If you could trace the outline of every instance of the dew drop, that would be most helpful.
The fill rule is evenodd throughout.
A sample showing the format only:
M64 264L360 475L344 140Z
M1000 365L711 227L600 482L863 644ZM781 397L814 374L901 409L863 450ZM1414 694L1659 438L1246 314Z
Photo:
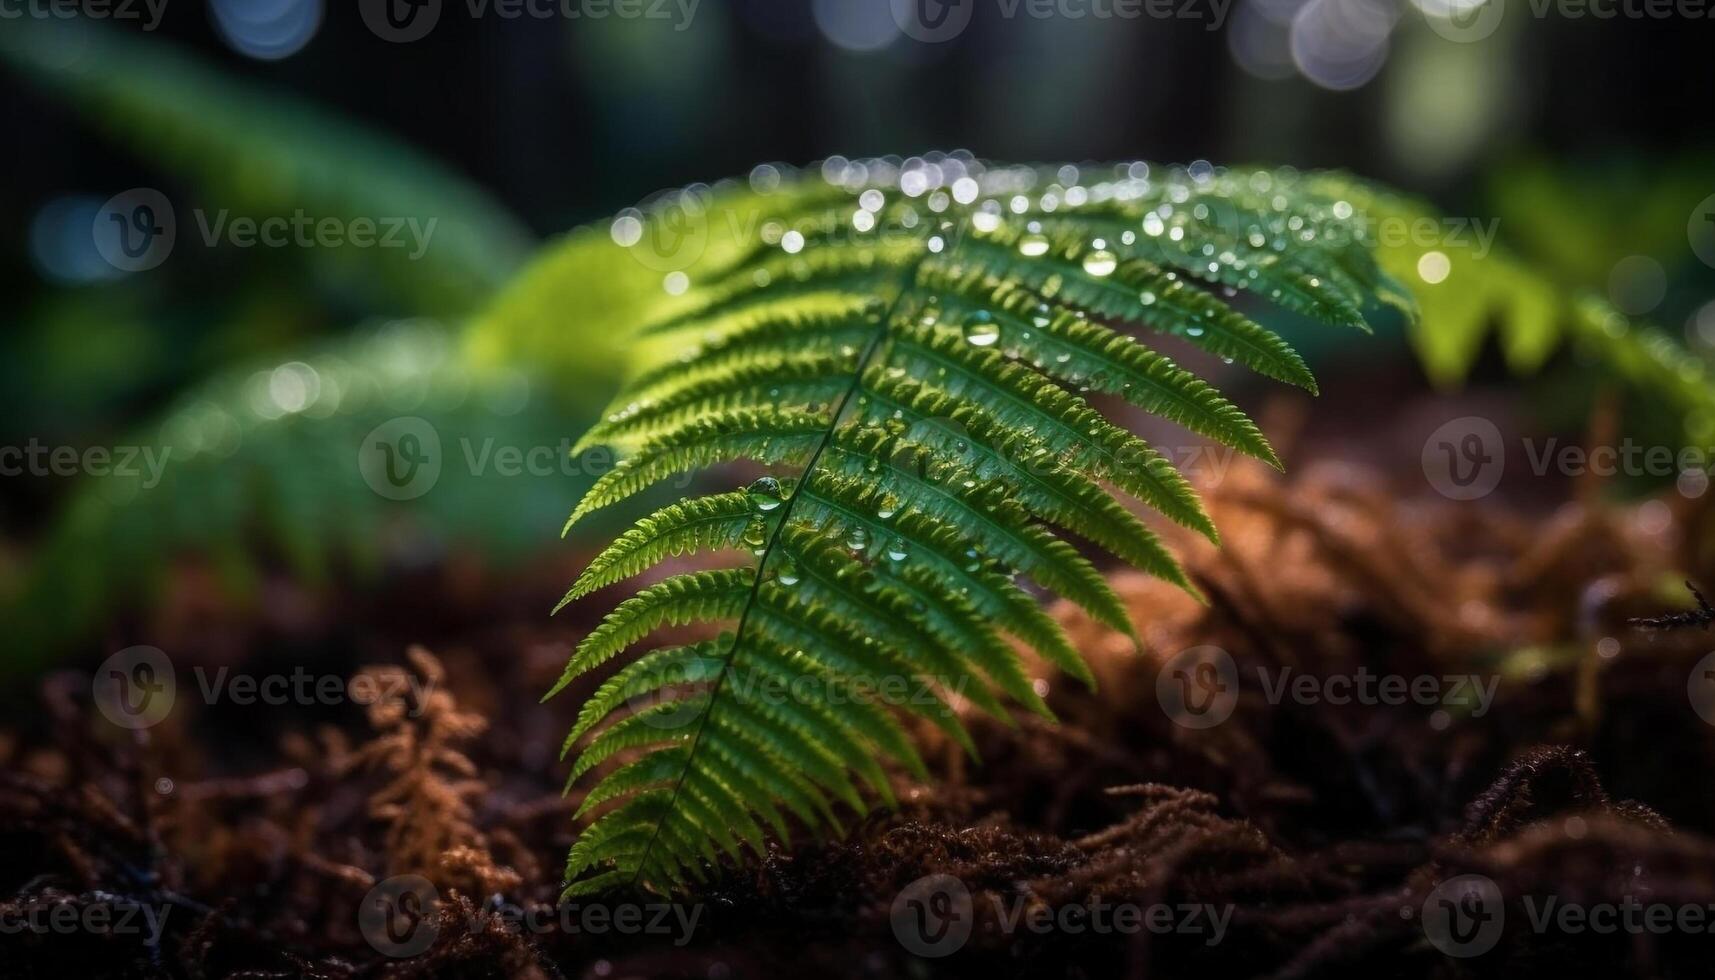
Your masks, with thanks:
M752 519L747 525L742 536L742 542L750 548L759 552L764 549L767 541L767 522L759 516Z
M783 558L777 566L776 579L781 585L791 586L796 584L802 579L797 565L788 558Z
M785 498L779 480L773 477L762 477L753 482L747 489L751 504L757 511L768 512L778 508Z
M963 335L966 342L979 347L988 347L994 345L1000 338L1001 330L987 311L977 311L963 324Z
M1082 265L1086 273L1095 276L1106 276L1112 273L1117 266L1117 260L1115 254L1105 249L1099 249L1089 253L1084 257Z
M1024 236L1019 240L1018 245L1020 253L1028 257L1036 257L1046 254L1049 249L1049 243L1047 238L1040 234L1032 233Z

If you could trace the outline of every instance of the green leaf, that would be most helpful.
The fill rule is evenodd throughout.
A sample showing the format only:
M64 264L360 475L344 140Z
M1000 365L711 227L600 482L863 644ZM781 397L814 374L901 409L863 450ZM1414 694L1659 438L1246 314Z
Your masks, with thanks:
M896 773L927 778L905 720L925 720L971 751L961 711L1010 722L1016 708L1052 718L1019 648L1088 683L1093 674L1025 582L1072 601L1098 621L1133 634L1125 609L1092 560L1057 530L1196 593L1152 518L1218 536L1196 493L1166 457L1089 399L1108 396L1277 467L1278 459L1252 420L1205 382L1118 328L1126 323L1167 334L1313 391L1314 379L1290 345L1226 298L1238 289L1337 326L1368 329L1361 310L1392 288L1336 202L1293 175L1260 173L1101 179L1074 191L1049 173L960 159L935 172L950 186L902 195L896 164L878 160L865 172L884 182L789 180L754 240L731 249L641 334L654 340L587 443L608 442L628 455L575 509L572 520L691 471L745 459L775 474L745 491L689 498L656 510L600 553L567 594L568 602L676 555L714 551L755 554L748 567L674 576L622 603L576 650L557 691L668 622L726 630L709 642L655 649L623 666L585 702L567 747L588 740L573 777L612 766L584 799L584 812L610 808L579 835L566 874L575 894L623 883L679 889L774 835L839 828L839 813L892 804Z

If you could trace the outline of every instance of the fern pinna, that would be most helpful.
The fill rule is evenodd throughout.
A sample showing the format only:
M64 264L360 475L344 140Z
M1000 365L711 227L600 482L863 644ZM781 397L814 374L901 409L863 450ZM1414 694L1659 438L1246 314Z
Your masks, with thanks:
M1030 589L1057 594L1134 637L1125 611L1092 562L1064 533L1194 592L1162 540L1118 499L1117 490L1213 540L1218 535L1193 490L1164 455L1102 414L1084 395L1109 395L1278 467L1263 433L1221 393L1113 324L1170 335L1267 376L1315 391L1311 372L1290 345L1237 307L1241 294L1338 326L1367 330L1364 311L1375 300L1404 301L1372 259L1354 208L1291 172L1000 166L940 155L909 160L831 161L807 176L767 174L725 214L690 194L674 206L701 208L694 217L753 229L756 240L717 261L675 314L641 329L659 348L583 442L613 446L621 460L595 484L566 525L674 475L743 459L776 469L743 489L675 502L642 519L595 558L561 605L677 555L721 551L755 556L745 566L672 575L619 604L578 646L552 695L667 625L733 624L713 640L653 648L614 672L582 706L565 751L585 741L567 786L603 766L578 813L592 820L569 853L568 895L631 884L671 889L705 877L722 856L762 851L767 827L784 840L793 820L811 832L840 827L840 810L894 801L883 758L921 779L927 772L901 720L915 714L974 752L956 704L1008 719L1006 701L1051 718L1008 636L1088 684L1092 674Z

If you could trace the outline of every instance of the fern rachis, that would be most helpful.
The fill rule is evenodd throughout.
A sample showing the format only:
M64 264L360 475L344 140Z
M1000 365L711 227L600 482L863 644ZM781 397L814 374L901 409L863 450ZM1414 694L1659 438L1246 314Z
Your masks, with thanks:
M665 625L735 621L733 630L703 643L655 649L621 667L585 704L565 750L588 738L570 779L623 757L587 794L580 814L604 809L579 837L567 864L568 892L584 893L627 882L673 888L747 847L761 854L765 830L787 834L786 812L812 831L839 824L837 808L893 801L882 755L922 778L924 771L899 716L919 715L975 753L954 705L961 702L1005 720L1007 700L1051 719L1007 634L1087 684L1090 671L1021 580L1072 600L1097 620L1131 633L1131 624L1098 569L1063 533L1195 592L1162 540L1115 495L1121 491L1175 522L1217 539L1194 491L1162 454L1090 405L1083 393L1106 394L1278 466L1257 426L1211 387L1109 322L1170 334L1264 375L1315 390L1308 368L1284 340L1227 302L1240 289L1335 325L1364 327L1363 307L1398 295L1357 234L1317 236L1351 207L1301 188L1293 174L1172 173L1156 181L1130 170L1084 185L1030 170L941 157L904 170L876 160L861 181L790 183L771 201L761 243L706 275L690 309L644 329L671 352L646 365L584 442L611 442L625 457L592 488L567 525L674 475L742 459L781 471L741 490L682 501L655 511L598 556L568 593L565 603L685 552L753 552L755 566L673 575L623 603L580 643L552 695ZM874 687L902 678L930 694L893 705L832 698L819 684ZM816 680L811 695L758 696L757 680Z

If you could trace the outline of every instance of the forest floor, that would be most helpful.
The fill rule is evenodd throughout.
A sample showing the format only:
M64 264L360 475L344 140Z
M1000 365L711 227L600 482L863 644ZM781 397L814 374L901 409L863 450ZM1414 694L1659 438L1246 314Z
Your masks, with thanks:
M1096 691L1032 664L1061 724L972 722L982 764L926 735L933 785L898 778L900 809L859 820L834 841L796 844L721 870L686 899L634 894L558 908L559 868L577 827L556 754L586 687L538 705L593 612L543 615L576 569L568 563L502 575L457 561L393 578L382 592L330 598L272 582L248 614L228 610L190 568L152 631L176 668L177 707L146 728L117 725L92 704L93 663L49 675L0 729L0 973L8 977L450 977L1345 976L1711 976L1715 878L1715 679L1698 680L1715 638L1692 615L1677 629L1631 622L1693 604L1672 575L1715 584L1715 512L1708 499L1621 507L1574 502L1542 515L1397 497L1375 473L1321 463L1290 479L1237 467L1208 500L1226 547L1175 541L1207 603L1130 572L1112 578L1139 623L1144 648L1057 607L1099 679ZM305 677L306 688L274 705L242 679ZM1598 930L1599 910L1636 908L1636 927ZM1665 906L1679 919L1657 929L1646 910Z

